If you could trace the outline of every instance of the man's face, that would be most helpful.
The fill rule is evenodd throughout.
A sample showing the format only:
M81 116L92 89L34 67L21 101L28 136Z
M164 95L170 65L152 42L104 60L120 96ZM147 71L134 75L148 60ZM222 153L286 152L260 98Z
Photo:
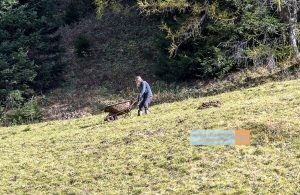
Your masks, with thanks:
M140 82L138 79L135 79L136 85L139 86Z
M140 81L137 79L135 79L135 82L138 87L140 85Z

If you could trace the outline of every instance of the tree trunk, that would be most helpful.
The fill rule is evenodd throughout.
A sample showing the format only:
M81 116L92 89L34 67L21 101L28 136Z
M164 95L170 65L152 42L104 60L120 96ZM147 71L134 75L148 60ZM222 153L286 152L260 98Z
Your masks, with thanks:
M290 0L288 3L289 21L288 19L289 27L289 35L290 43L293 47L295 55L298 59L300 59L300 55L297 42L297 15L298 9L297 0Z

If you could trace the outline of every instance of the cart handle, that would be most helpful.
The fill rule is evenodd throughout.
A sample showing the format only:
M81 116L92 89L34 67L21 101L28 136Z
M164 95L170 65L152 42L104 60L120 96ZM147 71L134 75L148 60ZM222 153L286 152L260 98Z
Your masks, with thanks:
M138 101L134 101L130 106L130 111L132 108Z

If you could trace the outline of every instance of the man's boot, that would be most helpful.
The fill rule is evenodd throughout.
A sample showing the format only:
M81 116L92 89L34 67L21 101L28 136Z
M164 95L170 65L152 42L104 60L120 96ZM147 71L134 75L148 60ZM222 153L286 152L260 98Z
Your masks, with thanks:
M142 115L142 111L140 110L138 110L138 116L141 116Z
M149 114L150 113L148 109L145 109L145 114Z

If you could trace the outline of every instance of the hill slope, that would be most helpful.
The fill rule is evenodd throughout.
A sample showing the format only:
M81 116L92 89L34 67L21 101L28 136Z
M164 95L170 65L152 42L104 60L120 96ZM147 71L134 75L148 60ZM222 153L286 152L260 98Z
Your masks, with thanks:
M92 14L88 15L77 23L72 25L67 25L59 29L57 33L62 36L61 45L66 51L63 58L66 65L64 72L64 84L59 88L46 95L48 99L45 111L45 119L58 119L79 117L91 114L95 114L101 112L104 104L119 100L125 97L135 88L134 83L134 79L136 75L144 76L147 81L155 81L154 67L158 62L157 39L162 33L159 29L160 20L153 18L145 18L136 11L132 10L125 14L119 14L107 13L100 19ZM81 59L76 55L74 43L79 36L83 36L87 38L91 44L89 55Z
M0 148L1 152L0 169L1 174L0 183L0 193L26 193L35 194L55 192L60 193L103 193L107 194L152 192L157 193L184 194L216 192L237 193L285 193L300 192L300 174L299 154L300 141L299 137L300 129L300 79L286 82L270 83L258 87L197 99L190 99L180 102L152 106L151 115L139 117L133 116L110 123L103 123L103 115L67 121L55 121L33 125L4 128L0 128ZM190 145L189 140L190 129L251 129L251 146L218 146L203 147ZM196 109L205 101L218 100L222 102L221 108Z

